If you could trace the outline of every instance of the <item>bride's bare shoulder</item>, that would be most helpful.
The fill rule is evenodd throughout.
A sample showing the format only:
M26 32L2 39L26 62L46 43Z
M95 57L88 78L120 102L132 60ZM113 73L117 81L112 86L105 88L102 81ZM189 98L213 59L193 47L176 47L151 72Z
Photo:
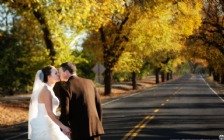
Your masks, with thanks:
M52 97L51 93L47 87L45 86L44 86L40 93L39 97L38 101L39 99L39 103L46 103L46 101L50 101Z
M40 95L51 95L51 93L49 89L48 89L46 85L45 85L41 91Z

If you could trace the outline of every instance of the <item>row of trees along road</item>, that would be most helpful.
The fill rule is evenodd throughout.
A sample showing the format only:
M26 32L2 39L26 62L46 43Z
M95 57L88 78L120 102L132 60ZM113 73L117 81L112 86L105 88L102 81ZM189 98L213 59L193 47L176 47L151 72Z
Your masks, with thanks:
M208 15L217 12L217 18L221 18L222 7L215 11L216 7L220 7L223 3L218 1L214 4L212 0L129 0L67 0L23 0L0 0L1 7L0 10L2 15L1 22L3 28L1 28L1 57L0 74L3 79L0 83L0 90L9 90L13 88L20 89L29 89L32 84L35 72L42 67L49 64L57 66L66 61L74 61L80 69L79 74L87 77L92 70L87 68L99 61L103 63L106 69L104 73L105 95L111 94L112 74L120 72L132 73L133 78L133 83L136 83L136 75L142 72L144 68L148 68L152 69L156 75L156 82L159 83L159 74L162 73L162 80L164 80L166 74L167 79L172 78L172 74L183 64L188 60L199 58L206 60L210 67L214 69L216 74L221 70L219 67L223 66L223 59L219 59L219 63L210 50L214 50L218 58L223 58L223 46L218 41L216 46L214 43L218 38L213 36L216 34L206 26L215 24L210 22L216 22L215 17ZM80 49L74 49L74 38L84 32L86 35L84 41ZM207 37L208 32L211 37L209 41ZM204 53L198 53L194 49L199 50ZM222 23L219 23L219 27L223 27ZM80 72L85 69L85 73ZM224 37L218 36L222 39Z
M205 0L207 1L203 1L204 5L202 11L202 24L197 32L189 37L186 43L188 52L189 52L188 57L192 59L197 57L198 58L205 61L203 63L208 67L210 71L210 75L213 74L214 80L220 82L224 84L224 48L223 43L224 45L224 11L224 1L220 0Z

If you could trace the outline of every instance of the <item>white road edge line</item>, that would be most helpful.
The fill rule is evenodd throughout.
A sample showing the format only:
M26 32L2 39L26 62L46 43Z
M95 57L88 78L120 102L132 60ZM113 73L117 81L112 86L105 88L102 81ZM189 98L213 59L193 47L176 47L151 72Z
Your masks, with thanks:
M203 75L200 75L203 80L212 92L218 96L221 100L223 103L224 101L224 99L218 95L218 93L210 87L210 86L205 80L202 76Z
M128 95L125 96L117 99L112 100L102 104L102 106L105 106L106 105L120 100L126 98L140 94L142 92L139 92L135 93ZM21 136L24 135L28 134L28 132L24 132L26 133L22 133L16 136L14 136L3 140L10 140ZM157 87L158 86L150 88L150 90L151 90Z

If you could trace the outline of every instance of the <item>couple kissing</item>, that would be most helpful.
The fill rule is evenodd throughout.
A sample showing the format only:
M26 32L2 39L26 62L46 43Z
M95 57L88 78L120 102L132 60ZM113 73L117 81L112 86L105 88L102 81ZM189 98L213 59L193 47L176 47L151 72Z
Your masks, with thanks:
M102 124L102 109L101 105L100 96L97 90L95 84L91 80L79 77L76 73L76 66L71 62L67 62L60 65L59 72L57 70L54 66L47 66L42 69L37 71L34 82L33 91L31 97L29 109L28 128L28 139L35 140L70 140L100 140L100 136L104 134L104 130ZM57 118L56 113L59 103L61 108L61 114L59 118ZM57 93L58 97L54 94Z

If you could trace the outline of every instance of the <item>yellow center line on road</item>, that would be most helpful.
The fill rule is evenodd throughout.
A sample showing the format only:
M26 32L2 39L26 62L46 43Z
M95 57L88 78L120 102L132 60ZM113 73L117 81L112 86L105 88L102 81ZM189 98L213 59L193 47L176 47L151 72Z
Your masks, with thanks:
M120 140L131 140L138 135L138 134L142 129L146 127L147 123L151 120L155 118L154 116L146 116L144 119L131 130Z
M154 112L155 113L159 112L159 109L155 109Z
M139 123L135 126L134 127L134 128L127 133L125 135L121 140L131 140L135 138L139 133L140 131L146 127L149 122L150 121L154 119L155 118L154 114L153 116L147 116ZM159 109L154 109L153 113L158 113L159 111ZM179 92L182 88L182 87L178 89L175 93L175 94ZM161 103L161 106L164 106L165 104L166 103ZM168 99L165 101L167 102L170 100Z

